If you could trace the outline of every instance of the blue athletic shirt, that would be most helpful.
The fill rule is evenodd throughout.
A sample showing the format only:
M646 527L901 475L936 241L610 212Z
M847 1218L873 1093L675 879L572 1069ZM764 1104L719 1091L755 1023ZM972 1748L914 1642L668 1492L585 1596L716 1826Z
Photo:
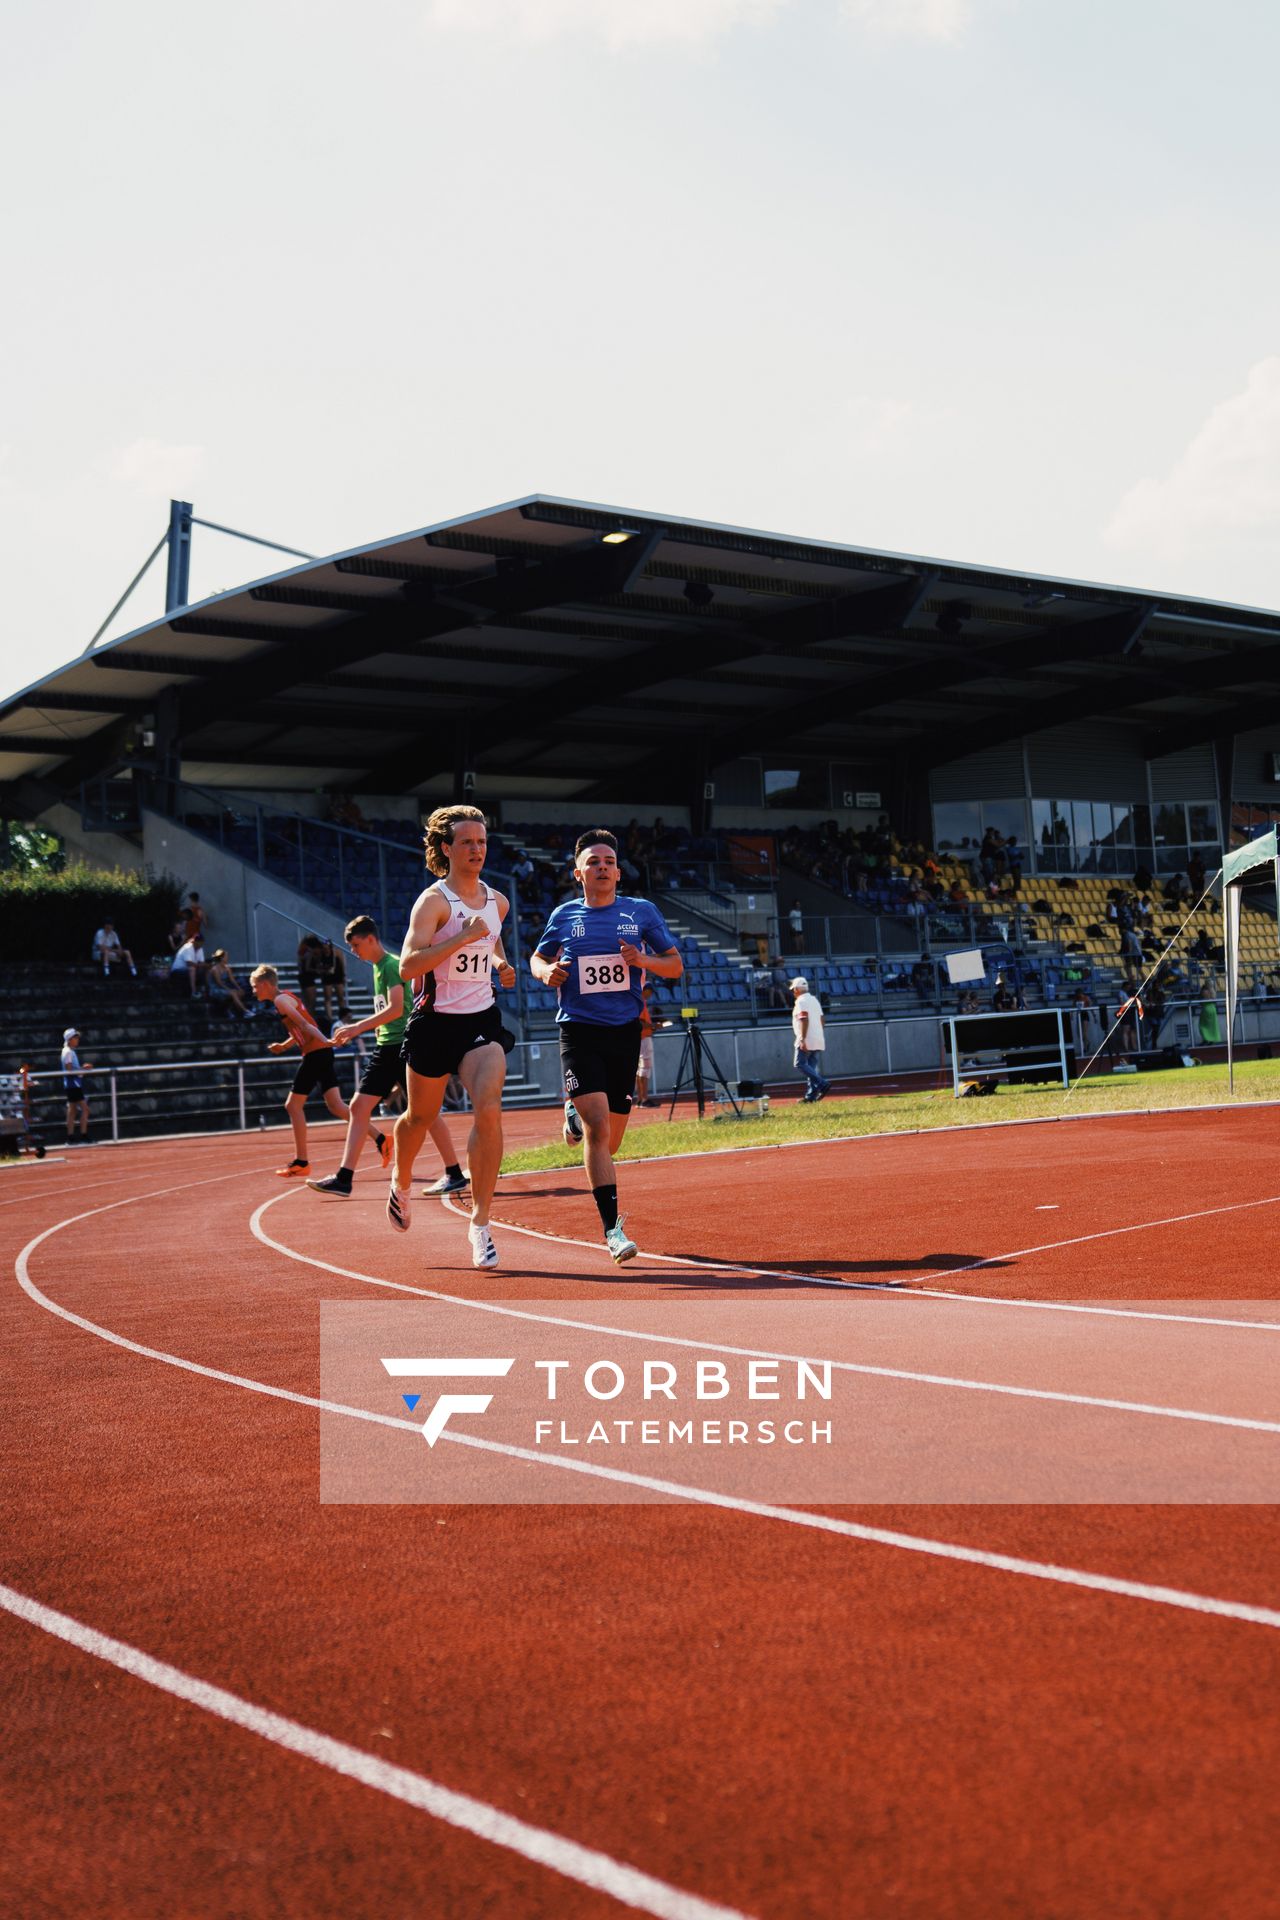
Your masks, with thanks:
M619 895L611 906L591 909L581 899L563 903L552 911L535 951L546 958L561 949L561 960L569 969L569 976L559 989L558 1022L575 1021L618 1026L639 1019L642 1007L642 969L626 967L619 952L622 941L663 955L677 945L658 910L647 900Z

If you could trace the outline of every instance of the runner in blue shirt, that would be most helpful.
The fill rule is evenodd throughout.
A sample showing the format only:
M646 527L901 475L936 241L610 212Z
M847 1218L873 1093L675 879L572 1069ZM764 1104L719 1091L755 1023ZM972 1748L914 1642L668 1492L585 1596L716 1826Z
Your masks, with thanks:
M681 977L684 962L662 917L650 902L618 894L619 868L616 838L604 830L593 830L580 836L575 846L574 878L583 887L583 898L555 907L530 960L536 979L559 990L558 1023L565 1092L565 1138L568 1143L584 1142L584 1162L611 1256L619 1265L637 1253L619 1214L614 1156L620 1149L630 1112L640 1050L642 994L645 973L671 980Z

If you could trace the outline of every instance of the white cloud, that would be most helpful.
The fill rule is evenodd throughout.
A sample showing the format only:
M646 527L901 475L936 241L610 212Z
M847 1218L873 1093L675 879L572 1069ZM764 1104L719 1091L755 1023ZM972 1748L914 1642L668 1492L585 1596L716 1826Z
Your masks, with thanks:
M167 498L185 498L203 472L206 450L202 444L167 444L152 438L143 438L115 451L107 460L107 473L111 481L143 493L159 494Z
M1164 476L1143 478L1120 499L1103 534L1108 547L1140 551L1164 558L1221 545L1224 539L1250 547L1264 540L1273 552L1280 537L1280 356L1270 356L1251 368L1244 389L1217 405Z
M447 30L539 41L565 34L583 34L602 39L613 48L669 41L703 44L744 23L768 19L790 0L428 0L428 24Z
M940 42L955 42L962 36L970 23L971 13L970 0L841 0L844 14L857 25L878 36Z

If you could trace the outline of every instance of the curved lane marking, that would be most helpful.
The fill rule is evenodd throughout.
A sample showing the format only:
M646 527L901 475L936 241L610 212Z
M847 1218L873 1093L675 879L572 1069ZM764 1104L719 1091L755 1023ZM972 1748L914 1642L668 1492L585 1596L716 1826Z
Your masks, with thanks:
M849 1539L1119 1597L1137 1599L1193 1613L1280 1629L1280 1610L1060 1566L880 1528L819 1513L775 1506L555 1455L540 1455L494 1442L485 1442L446 1429L443 1440L535 1461L540 1465L640 1487L679 1501L767 1519ZM397 1428L420 1437L420 1426L412 1421L341 1404L225 1372L161 1350L148 1348L71 1312L45 1296L30 1277L29 1261L36 1248L58 1231L104 1212L181 1190L167 1187L72 1216L34 1237L20 1253L14 1266L20 1286L35 1302L58 1317L127 1351L219 1382L307 1407Z
M516 1308L510 1304L478 1300L367 1274L301 1252L272 1237L261 1224L263 1213L289 1195L280 1193L260 1205L250 1219L250 1230L262 1244L302 1264L367 1284L515 1319L648 1342L660 1338L664 1345L786 1362L819 1361L841 1372L928 1385L1173 1419L1280 1435L1280 1422L1006 1384L825 1358L816 1354L799 1355L624 1328ZM571 1241L566 1244L593 1246L587 1242ZM671 1260L677 1256L652 1256Z
M1258 1322L1229 1317L1144 1311L1065 1302L1037 1301L1020 1297L976 1296L955 1290L924 1286L913 1280L873 1281L836 1280L774 1268L762 1268L640 1250L644 1259L705 1270L733 1272L764 1278L783 1279L798 1285L876 1292L903 1298L923 1297L977 1304L1199 1325L1208 1325L1280 1333L1280 1320ZM1017 1259L1093 1241L1243 1210L1280 1204L1278 1195L1130 1225L1014 1250L940 1272L936 1278L969 1273ZM504 1231L599 1252L601 1244L496 1220L491 1224ZM462 1216L450 1196L441 1195L442 1204Z

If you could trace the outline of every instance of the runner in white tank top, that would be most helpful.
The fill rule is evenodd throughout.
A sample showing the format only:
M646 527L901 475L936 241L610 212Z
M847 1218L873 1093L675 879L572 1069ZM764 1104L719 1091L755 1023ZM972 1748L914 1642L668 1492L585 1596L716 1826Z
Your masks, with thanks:
M507 898L486 885L481 876L487 849L485 816L472 806L439 807L427 820L426 860L437 881L416 900L400 959L401 980L412 987L414 1002L402 1045L408 1106L394 1129L395 1163L387 1209L389 1223L402 1232L409 1226L413 1161L440 1109L449 1077L457 1072L468 1091L474 1112L467 1157L473 1204L470 1234L473 1265L493 1268L499 1261L488 1226L492 1194L502 1159L501 1096L512 1035L503 1028L493 986L513 987L516 975L503 950L502 929L508 910Z
M482 937L457 947L444 963L423 975L414 985L414 1012L430 1006L440 1014L462 1014L480 1012L494 1004L492 955L501 937L503 916L497 903L500 898L481 881L485 903L478 911L467 906L447 883L441 880L427 892L442 896L451 909L448 917L437 930L436 941L453 941L478 918L484 921L487 931Z

